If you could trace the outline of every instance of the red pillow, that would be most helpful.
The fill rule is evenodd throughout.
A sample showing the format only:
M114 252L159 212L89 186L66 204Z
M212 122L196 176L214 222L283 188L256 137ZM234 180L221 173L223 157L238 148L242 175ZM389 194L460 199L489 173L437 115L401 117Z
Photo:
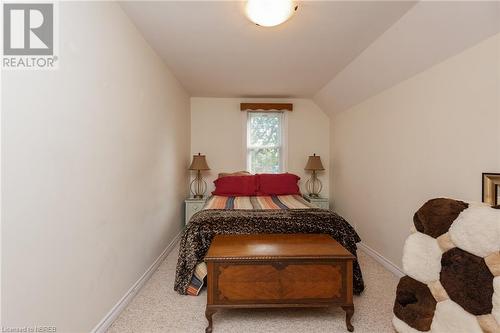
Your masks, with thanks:
M281 174L259 174L259 195L286 195L301 194L297 183L300 178L296 175L288 173Z
M257 194L258 186L258 180L257 176L253 175L248 175L246 176L228 176L219 178L214 181L215 187L215 191L212 192L213 195L226 196L253 196Z

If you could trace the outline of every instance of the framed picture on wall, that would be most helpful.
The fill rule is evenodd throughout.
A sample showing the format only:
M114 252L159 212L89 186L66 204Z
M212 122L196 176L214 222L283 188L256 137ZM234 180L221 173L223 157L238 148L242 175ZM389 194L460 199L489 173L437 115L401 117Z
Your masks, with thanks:
M482 201L489 204L493 206L499 205L500 203L499 197L500 193L500 173L482 173Z

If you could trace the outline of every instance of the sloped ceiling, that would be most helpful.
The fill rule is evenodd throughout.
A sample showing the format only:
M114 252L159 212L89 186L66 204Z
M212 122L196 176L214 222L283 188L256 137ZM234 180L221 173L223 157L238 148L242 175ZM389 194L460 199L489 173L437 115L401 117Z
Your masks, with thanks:
M121 3L122 8L192 96L207 97L310 97L328 114L342 111L474 45L500 31L500 2L460 1L425 1L416 3L412 1L301 1L299 10L289 22L273 28L261 28L249 22L244 15L242 1L138 1Z
M343 111L420 72L468 48L493 35L500 32L500 2L459 1L441 2L429 1L419 3L415 6L338 74L314 96L314 101L328 113L333 113Z
M264 97L311 97L405 13L415 3L411 2L383 1L364 2L352 1L299 1L299 9L289 21L277 27L267 28L257 26L249 21L244 14L244 1L151 1L122 2L122 7L153 47L190 93L194 96L233 97Z

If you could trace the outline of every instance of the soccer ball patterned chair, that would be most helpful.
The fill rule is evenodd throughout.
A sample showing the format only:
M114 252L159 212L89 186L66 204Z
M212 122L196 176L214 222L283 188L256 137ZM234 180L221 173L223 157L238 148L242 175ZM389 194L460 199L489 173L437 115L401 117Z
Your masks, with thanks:
M500 332L500 210L481 203L470 203L449 199L440 198L428 201L414 215L415 231L406 239L403 256L403 267L406 274L398 283L394 308L393 326L400 333L414 332L453 333Z

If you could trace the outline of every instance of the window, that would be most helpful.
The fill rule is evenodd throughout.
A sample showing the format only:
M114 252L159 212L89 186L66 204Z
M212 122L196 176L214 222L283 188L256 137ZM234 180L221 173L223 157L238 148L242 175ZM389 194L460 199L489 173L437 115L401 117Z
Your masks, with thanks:
M278 173L283 172L284 168L284 147L283 149L284 133L283 127L284 119L284 114L279 112L248 112L247 121L247 169L252 173Z

